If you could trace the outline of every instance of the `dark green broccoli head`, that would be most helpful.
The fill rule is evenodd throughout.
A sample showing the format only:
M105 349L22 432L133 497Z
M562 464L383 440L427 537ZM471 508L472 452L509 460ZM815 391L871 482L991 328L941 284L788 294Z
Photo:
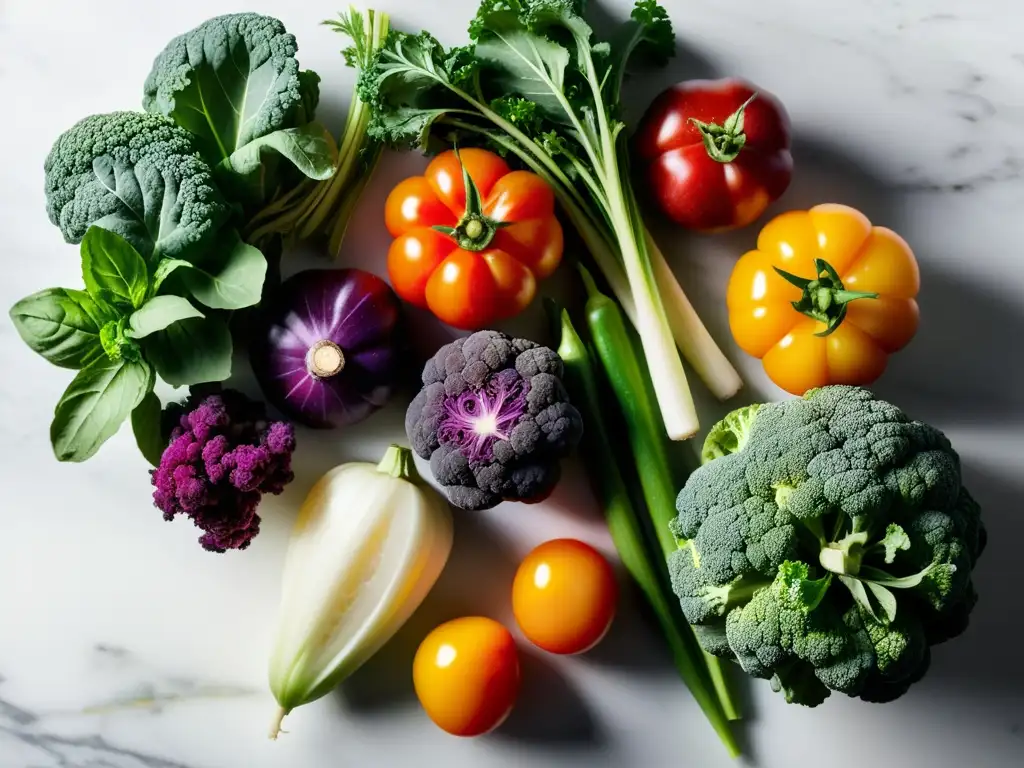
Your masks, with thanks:
M59 226L67 243L79 243L90 226L97 225L120 235L145 256L188 257L192 250L209 241L227 218L230 211L213 178L212 170L198 155L190 134L165 117L136 112L117 112L86 117L59 137L44 164L47 211L51 222Z
M877 702L898 697L928 669L929 646L962 632L976 597L970 575L986 540L978 506L961 484L959 460L944 435L863 389L837 386L814 390L801 399L740 409L711 431L703 453L706 463L692 475L678 498L673 530L681 545L669 562L673 585L688 621L700 627L707 651L736 659L749 674L768 679L792 701L816 705L833 690Z
M314 72L300 71L296 58L297 46L295 39L278 19L250 12L214 17L172 40L156 58L144 87L143 107L148 112L166 115L193 134L204 157L213 165L221 163L246 144L279 130L301 126L311 121L319 96L318 77Z
M561 381L562 361L554 351L523 339L515 339L496 331L481 331L443 346L426 365L422 375L423 388L407 410L406 429L414 450L424 459L429 459L436 479L443 485L452 503L459 508L477 510L492 507L504 500L532 500L549 494L560 476L560 461L578 441L582 433L582 419L570 402Z

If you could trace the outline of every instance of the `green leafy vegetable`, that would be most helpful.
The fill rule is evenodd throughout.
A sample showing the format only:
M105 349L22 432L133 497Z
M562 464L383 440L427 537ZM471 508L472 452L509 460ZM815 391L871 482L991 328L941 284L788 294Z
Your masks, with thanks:
M32 349L51 363L64 368L81 369L105 355L100 339L100 329L108 322L116 319L115 310L104 302L97 301L84 291L59 288L49 288L34 294L16 303L10 311L10 316L22 340Z
M47 211L51 222L59 226L67 243L79 243L93 224L116 233L129 242L145 259L184 258L204 246L228 219L229 208L213 178L213 170L197 154L191 135L165 117L135 112L117 112L86 117L58 138L45 162Z
M226 323L214 316L203 319L195 318L184 319L146 338L143 343L144 352L162 379L173 386L184 386L201 383L223 381L231 376L232 340Z
M129 326L126 332L131 338L140 339L162 330L176 322L190 318L204 318L203 314L198 310L186 299L180 296L156 296L147 302L130 316Z
M155 61L145 84L143 104L146 111L166 115L193 135L205 160L212 166L222 165L247 177L258 167L262 153L275 152L293 162L300 173L323 179L334 160L330 144L322 140L324 129L317 126L304 133L294 131L310 123L319 98L319 78L314 72L300 71L296 57L297 43L279 19L254 13L237 13L214 17L172 40Z
M138 447L146 460L153 466L159 466L160 461L167 444L161 429L161 402L159 397L150 390L131 413L131 423Z
M234 173L244 176L258 172L262 167L266 155L275 153L287 159L306 177L317 180L329 179L333 175L337 156L337 149L330 133L320 123L310 123L305 126L277 131L254 140L237 150L222 163Z
M702 377L719 397L730 397L741 385L737 374L707 333L645 228L629 180L628 155L618 96L627 64L636 52L663 59L673 53L674 39L666 13L651 0L638 1L630 22L611 44L595 41L578 0L483 0L469 30L474 46L447 51L427 32L414 36L395 32L359 78L359 97L374 108L369 133L390 144L425 148L431 139L478 141L514 156L549 182L615 294L639 332L666 428L673 439L687 438L697 430L697 417L676 348L677 343Z
M81 462L93 456L103 443L115 434L126 418L152 388L154 382L152 369L145 361L113 360L102 358L78 372L57 405L50 432L55 455L61 461Z
M231 229L222 236L203 259L187 265L183 279L188 290L199 302L212 309L239 309L251 306L259 302L267 269L267 260L260 250L242 241L237 232Z
M81 250L83 280L89 293L94 299L101 300L120 306L137 309L145 300L149 287L149 277L145 261L135 248L126 240L114 232L95 225L89 229L82 241Z

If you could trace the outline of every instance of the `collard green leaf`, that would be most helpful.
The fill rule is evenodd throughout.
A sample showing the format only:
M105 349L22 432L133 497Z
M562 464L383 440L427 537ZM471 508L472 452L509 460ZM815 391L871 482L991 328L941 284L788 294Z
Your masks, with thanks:
M327 180L333 175L338 157L338 151L334 139L324 126L314 122L301 127L279 130L254 140L236 150L223 162L223 166L238 175L247 176L259 172L267 155L281 155L307 177L316 180Z
M239 309L251 306L259 302L268 266L266 258L260 250L242 241L234 229L224 231L203 259L189 265L183 272L183 281L191 295L205 306L214 309Z
M177 296L165 295L152 298L130 316L127 335L136 339L143 338L153 333L163 330L172 324L190 318L204 318L203 314L193 306L187 299Z
M18 301L10 311L10 317L22 340L34 351L53 364L63 368L81 369L105 355L100 339L100 329L108 322L117 319L117 312L106 303L97 301L84 291L51 287Z
M81 244L81 253L83 280L90 295L95 299L108 302L122 307L137 308L144 302L149 288L149 278L146 262L135 248L126 240L117 234L98 225L88 230Z
M144 86L143 106L147 111L165 114L196 137L201 153L211 165L216 165L250 142L278 130L294 127L310 119L309 111L317 105L316 77L299 73L295 41L278 19L253 13L240 13L210 19L171 41L156 59Z
M161 427L161 403L159 398L154 392L150 390L131 413L131 423L138 447L146 460L153 466L158 466L166 446Z
M52 445L57 459L63 461L82 462L93 456L106 441L117 432L123 422L153 386L153 370L144 360L131 361L123 360L113 361L105 357L80 370L57 404L50 431Z
M207 317L203 319L193 318L180 321L144 339L143 346L146 357L152 362L159 377L172 386L184 386L202 383L223 381L231 376L232 341L228 327L220 318Z

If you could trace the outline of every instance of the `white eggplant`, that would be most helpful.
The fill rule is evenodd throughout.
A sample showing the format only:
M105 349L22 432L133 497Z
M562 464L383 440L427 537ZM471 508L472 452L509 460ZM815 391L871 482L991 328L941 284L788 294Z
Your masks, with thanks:
M296 707L322 697L369 659L404 624L434 585L448 559L453 537L451 512L446 500L422 480L415 468L410 449L391 445L380 464L350 463L334 468L316 483L301 507L290 541L284 567L280 616L270 664L270 686L280 706L270 736L277 737L283 718Z

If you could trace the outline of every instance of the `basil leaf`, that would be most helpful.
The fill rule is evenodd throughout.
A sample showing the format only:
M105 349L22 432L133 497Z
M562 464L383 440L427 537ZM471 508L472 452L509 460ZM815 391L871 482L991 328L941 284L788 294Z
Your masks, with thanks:
M137 444L143 456L153 466L159 466L164 451L167 446L167 442L164 438L161 427L161 403L159 397L151 390L145 396L136 408L131 412L131 422Z
M243 242L237 231L232 229L224 232L207 252L207 258L192 263L184 274L184 281L187 288L199 302L212 309L239 309L259 303L267 270L267 260L260 250Z
M139 309L131 315L127 335L132 338L142 338L158 331L163 330L172 324L190 318L204 318L203 314L196 309L187 299L177 296L155 296L148 301Z
M282 129L256 139L236 149L222 164L225 169L244 176L252 174L262 168L265 155L282 155L306 177L317 180L328 180L334 173L338 155L337 148L333 138L323 125L313 122L297 128Z
M156 295L164 282L174 271L180 267L190 267L191 263L181 259L164 258L160 260L154 272L153 279L152 293Z
M201 383L222 381L230 377L231 371L232 340L226 323L215 317L191 318L180 321L146 338L143 343L146 356L154 365L157 373L164 381L173 386L183 386Z
M93 456L102 445L117 432L123 422L153 386L153 370L145 361L111 360L104 357L79 372L64 393L57 405L50 430L51 442L58 461L82 462Z
M95 300L83 291L51 287L18 301L10 311L11 320L23 341L34 351L53 364L64 368L81 369L103 356L104 352L100 339L100 330L104 324L117 318L115 310L107 304Z
M144 302L149 286L149 280L146 262L134 247L120 236L104 228L95 226L88 230L81 244L83 278L88 292L93 298L110 300L113 304L124 305L137 309Z

